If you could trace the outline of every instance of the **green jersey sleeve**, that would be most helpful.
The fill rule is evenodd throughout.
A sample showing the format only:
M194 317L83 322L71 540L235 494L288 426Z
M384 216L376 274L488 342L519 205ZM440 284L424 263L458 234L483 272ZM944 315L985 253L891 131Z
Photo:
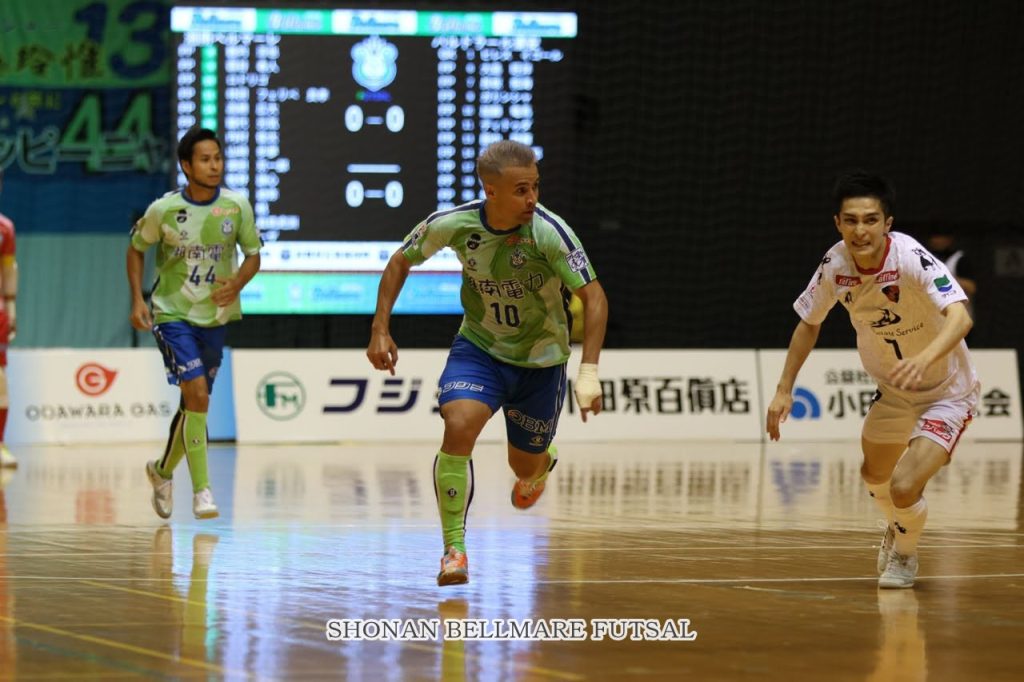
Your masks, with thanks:
M241 224L238 231L237 243L244 255L249 256L259 253L262 246L262 240L258 229L255 223L254 214L252 207L248 200L241 195L237 195L236 200L240 208L240 212Z
M538 207L537 211L544 220L537 223L545 229L537 229L536 236L538 247L557 275L567 287L574 291L584 286L597 278L596 272L591 264L579 239L571 228L558 215Z
M161 223L164 213L167 195L151 203L144 214L135 224L132 229L130 238L132 247L142 253L161 240L162 234Z

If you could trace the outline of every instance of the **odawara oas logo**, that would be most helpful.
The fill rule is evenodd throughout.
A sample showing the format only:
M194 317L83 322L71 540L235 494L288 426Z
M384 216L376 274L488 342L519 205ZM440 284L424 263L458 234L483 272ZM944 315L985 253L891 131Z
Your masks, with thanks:
M792 394L794 398L790 414L795 419L821 419L821 408L820 403L814 393L807 389L802 387L796 387Z
M96 397L101 395L111 388L117 376L118 372L94 362L87 362L79 367L75 375L75 380L78 390L87 396Z
M306 392L304 387L297 377L289 373L278 371L266 375L258 384L256 397L260 410L267 416L276 420L289 420L299 415L302 411L306 402Z

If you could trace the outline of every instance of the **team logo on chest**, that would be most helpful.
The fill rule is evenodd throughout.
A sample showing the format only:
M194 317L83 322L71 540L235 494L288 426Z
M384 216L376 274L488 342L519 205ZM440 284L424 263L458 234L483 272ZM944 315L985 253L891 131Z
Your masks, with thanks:
M520 248L516 247L512 252L509 259L510 265L515 269L521 269L526 264L527 260L526 254Z
M880 309L882 314L880 318L872 323L870 324L874 328L880 328L893 325L900 323L902 318L897 314L887 308L885 309Z
M190 216L189 212L186 208L182 208L177 211L177 213L175 217L175 221L179 224L184 224L189 220Z
M889 285L882 288L882 291L889 300L893 303L898 303L900 298L900 289L898 285Z
M221 226L221 232L225 235L231 234L234 228L232 219L226 219Z
M476 250L479 246L481 242L481 236L476 233L471 234L466 243L466 248L469 250Z

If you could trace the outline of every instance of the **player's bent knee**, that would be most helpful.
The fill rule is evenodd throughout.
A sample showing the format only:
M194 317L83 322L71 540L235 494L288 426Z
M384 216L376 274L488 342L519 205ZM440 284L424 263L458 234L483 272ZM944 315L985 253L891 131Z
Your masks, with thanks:
M862 478L866 483L874 485L883 483L890 478L892 472L884 467L878 465L865 460L862 464L860 472Z
M920 499L923 486L911 478L905 475L901 475L897 472L893 477L890 488L890 496L895 507L900 508L907 508L915 504L919 498Z

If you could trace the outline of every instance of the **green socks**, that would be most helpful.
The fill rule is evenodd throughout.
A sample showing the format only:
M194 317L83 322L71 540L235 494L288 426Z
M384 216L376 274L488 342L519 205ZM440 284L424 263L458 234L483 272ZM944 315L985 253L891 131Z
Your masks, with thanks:
M465 522L473 491L473 474L471 456L455 456L439 451L435 459L434 470L435 493L437 497L445 548L452 546L465 553Z
M171 423L169 436L164 454L155 467L157 472L166 479L171 479L174 471L185 453L184 441L182 437L182 424L184 417L183 410L178 409Z
M206 428L207 414L183 410L183 423L184 447L189 466L194 493L209 487L209 480L207 458L207 432Z

